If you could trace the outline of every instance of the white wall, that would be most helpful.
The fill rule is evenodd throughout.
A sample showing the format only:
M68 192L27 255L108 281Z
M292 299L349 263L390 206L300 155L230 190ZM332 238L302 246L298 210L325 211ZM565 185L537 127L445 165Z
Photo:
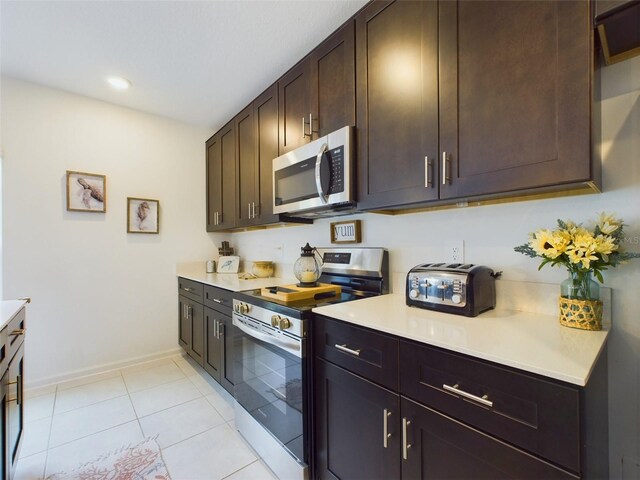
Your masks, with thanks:
M604 69L602 73L602 127L604 162L603 183L604 193L600 194L395 216L364 214L348 218L360 218L363 222L363 246L384 246L390 249L391 271L406 273L409 268L422 262L443 260L446 239L463 239L465 243L465 261L487 265L504 272L503 279L559 283L567 276L565 270L548 268L537 271L539 262L514 252L513 247L527 241L528 233L538 228L555 226L556 218L570 218L576 221L586 221L602 211L614 212L626 220L629 250L640 251L640 57ZM622 472L621 457L626 457L624 478L640 478L639 473L632 460L640 457L640 259L608 273L604 282L613 289L613 316L614 326L609 343L610 387L610 449L612 478L621 478ZM316 221L315 225L234 234L231 241L241 255L250 260L268 259L290 264L299 256L300 248L307 240L311 245L325 246L330 244L329 225L331 219ZM394 291L402 291L404 285L394 285Z
M210 134L208 130L14 79L2 78L2 133L4 158L3 199L4 223L4 300L29 295L34 299L28 310L28 334L26 344L26 376L28 385L55 380L74 372L83 373L177 348L177 285L175 269L176 262L205 259L215 253L214 236L205 232L205 177L204 142ZM65 170L105 174L107 178L107 214L66 211ZM159 235L126 234L126 196L159 199L161 212Z

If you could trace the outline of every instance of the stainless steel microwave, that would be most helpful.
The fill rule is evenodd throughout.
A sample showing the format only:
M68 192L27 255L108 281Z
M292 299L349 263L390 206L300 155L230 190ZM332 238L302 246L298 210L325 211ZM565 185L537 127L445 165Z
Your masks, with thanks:
M355 208L353 181L353 127L347 126L289 152L273 160L273 212L277 214L288 214L292 216L311 218L338 215L352 212Z

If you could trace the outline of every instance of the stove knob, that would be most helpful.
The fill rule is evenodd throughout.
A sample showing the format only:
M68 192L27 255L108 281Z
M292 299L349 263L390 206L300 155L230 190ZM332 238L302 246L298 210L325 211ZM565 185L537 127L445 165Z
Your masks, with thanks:
M419 294L419 291L417 289L413 289L409 291L409 296L413 299L417 298Z
M292 324L290 320L287 318L281 318L280 321L279 327L281 330L285 330L291 328Z
M250 311L250 307L249 305L245 303L241 303L238 307L239 309L239 313L244 314L248 313Z
M271 318L271 326L275 328L278 327L280 327L282 318L278 315L273 315Z
M461 303L462 298L460 294L453 294L451 297L451 301L455 304L457 304Z

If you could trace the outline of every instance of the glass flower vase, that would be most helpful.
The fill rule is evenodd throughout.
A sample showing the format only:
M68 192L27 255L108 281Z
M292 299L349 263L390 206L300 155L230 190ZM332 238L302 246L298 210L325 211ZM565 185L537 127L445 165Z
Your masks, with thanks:
M602 330L602 303L599 299L600 295L600 290L599 285L592 279L592 271L571 271L569 277L560 284L560 323L565 326L588 330Z

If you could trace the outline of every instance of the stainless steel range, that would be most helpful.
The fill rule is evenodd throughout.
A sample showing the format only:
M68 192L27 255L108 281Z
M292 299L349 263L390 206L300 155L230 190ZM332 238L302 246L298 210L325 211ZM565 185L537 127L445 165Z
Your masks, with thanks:
M233 323L239 331L235 349L236 403L235 419L238 430L276 474L283 480L308 478L311 447L310 428L310 387L312 360L309 350L311 344L309 323L312 319L312 307L354 300L388 292L388 252L381 248L324 248L318 250L324 261L320 284L339 286L340 293L323 291L305 300L286 301L278 298L281 292L285 299L292 289L275 286L267 289L239 292L233 302Z

